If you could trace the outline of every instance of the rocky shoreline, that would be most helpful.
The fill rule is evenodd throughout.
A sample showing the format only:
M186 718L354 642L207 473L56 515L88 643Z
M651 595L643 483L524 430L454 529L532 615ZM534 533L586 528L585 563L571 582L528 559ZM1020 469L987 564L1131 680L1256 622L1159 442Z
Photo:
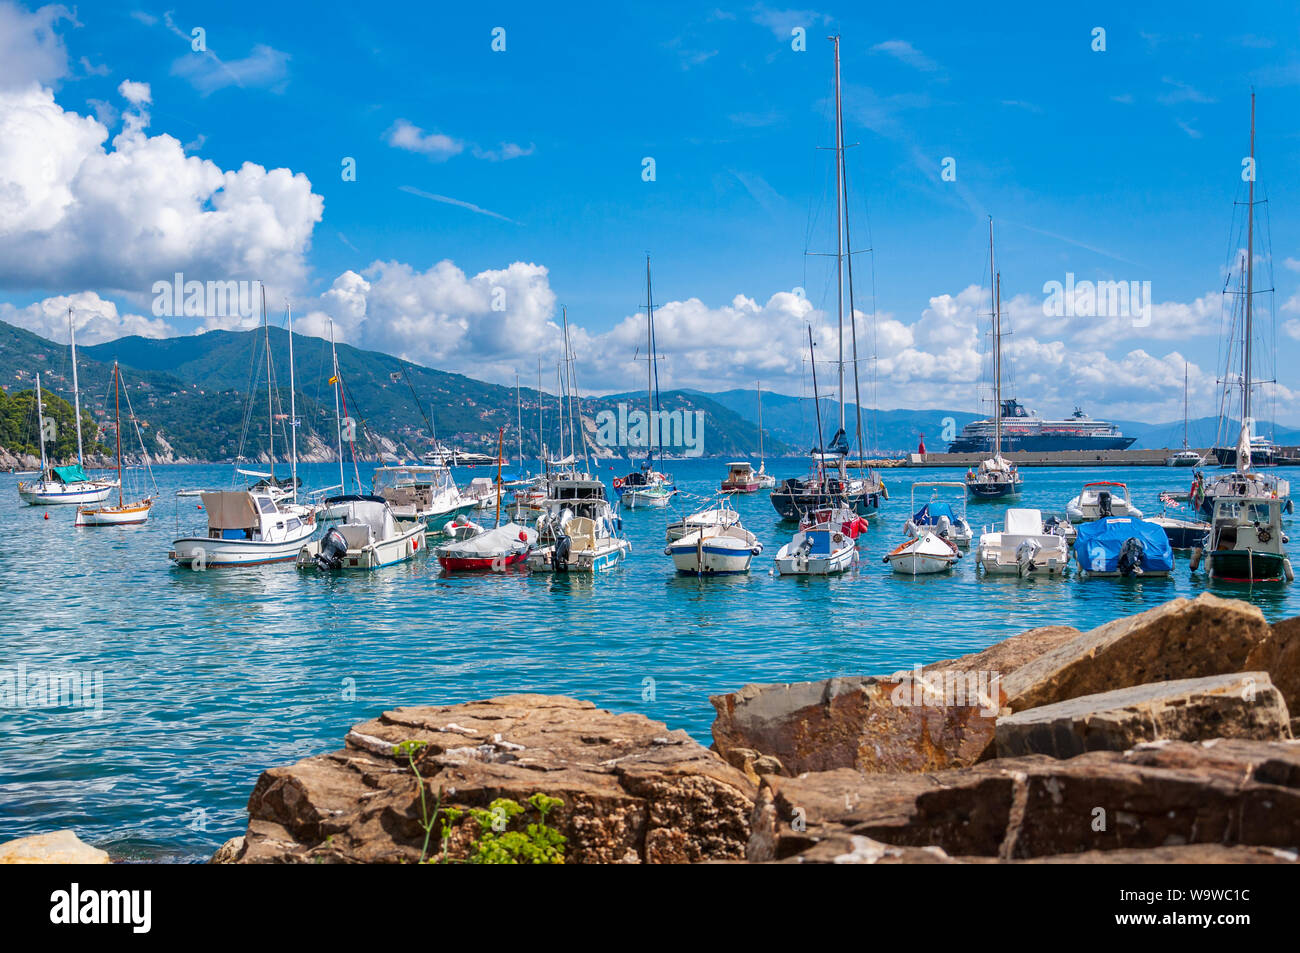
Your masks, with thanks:
M1300 863L1300 702L1300 617L1270 625L1254 605L1207 595L1171 602L1084 633L1062 625L1035 629L969 655L883 676L837 677L815 682L753 685L710 699L716 711L711 748L638 713L617 714L565 696L515 695L462 704L394 709L349 730L342 749L263 772L249 797L247 833L220 848L212 863L402 863L544 857L570 863ZM0 863L24 851L18 841L0 846ZM60 831L56 845L61 858L71 849Z

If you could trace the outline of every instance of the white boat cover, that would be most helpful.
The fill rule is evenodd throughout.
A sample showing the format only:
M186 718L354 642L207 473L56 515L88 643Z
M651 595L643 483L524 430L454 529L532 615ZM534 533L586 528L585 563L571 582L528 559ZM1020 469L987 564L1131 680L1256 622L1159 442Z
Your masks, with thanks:
M466 539L441 547L439 551L443 554L457 558L487 558L519 551L535 545L537 538L536 530L511 522Z
M1040 510L1023 508L1011 508L1006 511L1005 528L1005 533L1009 535L1034 536L1043 535L1043 524Z
M350 500L345 504L348 508L348 514L345 520L345 524L364 526L369 530L369 536L372 541L382 541L398 536L395 520L389 506L384 503L368 500Z

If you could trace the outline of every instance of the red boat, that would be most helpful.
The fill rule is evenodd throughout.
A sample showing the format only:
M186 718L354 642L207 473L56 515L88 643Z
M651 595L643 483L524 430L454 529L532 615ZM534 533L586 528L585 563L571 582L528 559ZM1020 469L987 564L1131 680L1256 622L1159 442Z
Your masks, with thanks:
M435 552L437 560L445 571L500 571L524 561L536 545L537 535L535 530L512 523L507 523L494 529L487 530L465 539L455 540L437 548Z
M725 492L750 493L757 492L760 488L761 484L750 463L746 462L734 462L729 464L729 472L727 478L721 483L721 490Z

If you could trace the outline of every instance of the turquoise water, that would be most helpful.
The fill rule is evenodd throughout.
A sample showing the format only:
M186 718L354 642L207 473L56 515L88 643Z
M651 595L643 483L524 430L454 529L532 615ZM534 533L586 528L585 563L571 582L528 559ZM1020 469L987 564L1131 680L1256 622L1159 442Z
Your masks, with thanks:
M770 574L771 557L792 531L778 522L765 493L736 499L743 521L768 547L750 576L699 580L674 576L664 548L665 511L630 511L623 520L634 551L624 566L597 579L513 573L446 577L427 559L365 575L324 577L282 566L198 572L171 568L165 558L171 539L203 522L194 499L174 499L179 488L229 485L230 467L160 467L161 501L144 527L75 529L72 507L24 507L11 486L0 493L6 545L0 549L0 674L24 663L29 674L73 670L103 676L102 712L97 718L69 708L0 708L0 840L65 827L120 857L200 859L244 829L246 800L261 770L339 747L347 727L398 704L449 703L514 692L562 693L664 721L708 743L713 711L707 697L755 681L783 681L886 672L979 649L1032 626L1060 622L1084 628L1208 587L1203 575L1192 578L1183 555L1171 580L978 578L969 555L952 576L912 579L891 576L879 558L899 541L914 479L960 479L962 471L894 471L884 474L893 498L859 544L864 557L857 572L831 579L782 578ZM1125 480L1148 516L1158 512L1157 492L1189 483L1186 469L1028 469L1022 504L1060 510L1087 479ZM1214 592L1255 602L1271 620L1300 613L1300 588L1215 585ZM709 494L727 472L722 461L688 461L671 466L681 488ZM983 503L968 507L974 529L1001 519L1002 505ZM336 467L305 466L308 487L337 482ZM778 476L800 473L802 461L768 462ZM630 468L601 469L607 479Z

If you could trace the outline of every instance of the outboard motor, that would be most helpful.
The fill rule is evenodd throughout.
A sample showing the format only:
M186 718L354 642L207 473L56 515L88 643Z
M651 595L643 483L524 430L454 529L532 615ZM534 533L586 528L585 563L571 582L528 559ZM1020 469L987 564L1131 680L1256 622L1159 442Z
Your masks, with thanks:
M1121 575L1127 577L1143 574L1142 563L1145 557L1145 549L1141 540L1135 537L1129 537L1123 544L1118 557L1118 568Z
M1036 569L1034 561L1036 555L1040 550L1042 545L1033 539L1026 539L1017 547L1015 554L1019 574L1024 575L1032 572Z
M347 552L347 543L344 537L336 528L332 528L323 538L319 552L314 558L317 568L323 571L330 571L339 569Z
M951 522L946 515L940 517L934 527L936 534L946 539L949 537L951 529Z
M551 561L553 572L567 572L569 565L569 558L571 550L571 539L568 535L562 534L557 537L551 555Z
M1103 490L1098 493L1098 508L1100 517L1104 518L1113 516L1112 507L1112 498L1110 492Z

